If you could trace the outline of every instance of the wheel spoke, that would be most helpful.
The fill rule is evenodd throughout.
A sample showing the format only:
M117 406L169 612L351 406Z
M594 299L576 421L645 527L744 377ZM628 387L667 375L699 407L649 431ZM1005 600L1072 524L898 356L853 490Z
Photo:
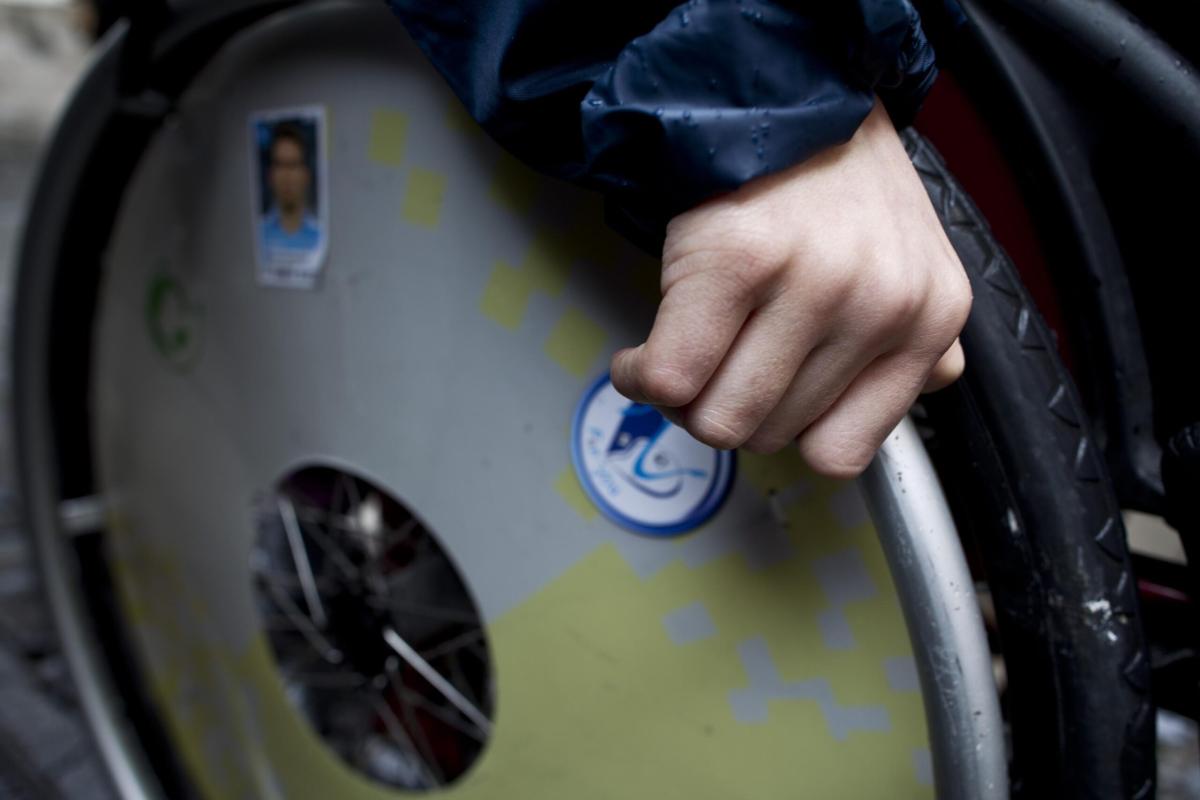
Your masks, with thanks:
M416 746L406 731L404 726L388 703L378 696L372 696L372 703L377 715L383 722L391 739L407 753L417 760L425 788L438 785L443 782L441 775L427 755Z
M317 589L310 562L293 506L289 499L282 493L277 496L277 504L284 526L287 541L302 589L306 604L313 622L318 629L326 627L328 619Z
M491 721L449 681L436 670L392 628L388 627L383 630L384 641L407 663L424 678L444 697L481 730L486 734L491 734Z
M392 682L393 688L406 702L419 707L444 723L481 744L485 743L487 734L469 723L458 714L452 713L443 707L431 702L421 694L406 687L401 683L398 673L389 670L389 678Z
M444 783L444 776L433 752L433 748L428 739L411 703L402 695L395 695L400 705L416 743L421 749L426 761L440 783ZM396 667L392 666L389 670L394 671Z
M278 606L291 621L297 631L301 633L326 661L333 664L341 663L343 655L322 633L315 628L311 621L295 603L289 595L269 580L263 581L271 596Z
M363 582L363 576L361 570L356 566L339 546L321 529L321 525L310 525L307 530L308 534L315 540L321 549L338 567L346 579L352 582Z
M439 657L464 649L470 650L473 644L481 640L483 635L481 629L475 628L458 635L431 648L421 651L423 656L426 660L431 661Z
M396 613L423 617L436 620L472 625L477 622L477 618L466 612L460 612L416 603L396 598L387 603Z

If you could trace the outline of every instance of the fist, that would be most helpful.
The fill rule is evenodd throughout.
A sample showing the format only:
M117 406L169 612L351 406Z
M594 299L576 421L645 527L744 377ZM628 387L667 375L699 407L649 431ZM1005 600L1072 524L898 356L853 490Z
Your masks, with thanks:
M964 357L957 338L967 318L972 298L969 282L895 130L880 102L850 141L780 173L764 176L680 215L669 223L663 254L662 298L651 333L642 345L617 352L610 367L615 388L631 400L653 405L701 442L717 448L771 453L796 442L804 459L817 473L845 479L859 475L920 393L949 385L964 371Z

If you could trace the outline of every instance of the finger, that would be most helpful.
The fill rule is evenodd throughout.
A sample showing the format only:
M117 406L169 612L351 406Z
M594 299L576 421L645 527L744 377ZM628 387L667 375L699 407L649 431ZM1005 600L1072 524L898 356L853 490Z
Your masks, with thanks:
M753 288L737 277L737 264L724 264L725 269L712 268L692 273L672 284L662 299L648 341L637 347L620 351L614 355L611 366L612 383L619 392L634 401L669 407L680 407L695 399L719 365L757 301Z
M783 397L797 371L822 334L816 328L814 315L799 313L787 304L776 302L760 308L750 316L713 375L695 400L683 409L683 426L699 441L720 449L735 449L752 436Z
M943 354L930 373L921 393L934 392L951 384L963 374L965 366L965 355L959 339L956 338L949 349Z
M918 395L929 371L928 361L904 351L893 352L874 361L858 375L831 408L804 431L797 440L802 457L817 473L836 478L855 478L867 467L886 437L905 416Z
M793 442L799 434L828 410L863 369L881 354L879 350L863 348L855 342L825 342L809 354L793 378L779 402L744 445L750 451L760 453L777 452Z

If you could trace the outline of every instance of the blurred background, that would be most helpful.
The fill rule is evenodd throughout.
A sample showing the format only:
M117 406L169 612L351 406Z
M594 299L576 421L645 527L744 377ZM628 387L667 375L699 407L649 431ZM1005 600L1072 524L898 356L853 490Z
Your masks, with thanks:
M39 596L35 572L21 526L13 482L10 447L8 335L15 246L20 236L25 201L35 178L39 152L71 87L85 66L100 16L90 4L69 0L0 0L0 348L6 356L0 360L0 687L0 798L40 798L58 793L71 798L106 798L112 795L73 696L65 664L57 650L51 624ZM1159 718L1159 797L1169 800L1200 797L1197 733L1195 723L1164 711ZM1177 559L1175 538L1146 519L1131 518L1130 523L1140 547Z

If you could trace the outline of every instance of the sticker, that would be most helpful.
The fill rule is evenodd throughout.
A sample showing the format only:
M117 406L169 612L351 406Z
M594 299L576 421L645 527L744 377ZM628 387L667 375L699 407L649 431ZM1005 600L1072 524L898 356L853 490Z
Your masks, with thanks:
M677 535L693 530L709 519L721 507L732 485L736 460L733 451L716 450L695 440L684 430L670 423L652 406L632 402L618 393L606 373L589 388L577 409L572 428L572 461L585 492L608 519L637 533L659 536Z
M203 307L192 299L183 284L164 269L160 269L152 278L147 289L145 305L145 316L150 339L155 349L162 358L175 367L184 370L190 369L198 359L201 351L203 328Z
M326 255L328 238L327 170L325 160L325 109L319 105L255 113L251 118L253 225L258 281L265 286L311 289L317 284Z

